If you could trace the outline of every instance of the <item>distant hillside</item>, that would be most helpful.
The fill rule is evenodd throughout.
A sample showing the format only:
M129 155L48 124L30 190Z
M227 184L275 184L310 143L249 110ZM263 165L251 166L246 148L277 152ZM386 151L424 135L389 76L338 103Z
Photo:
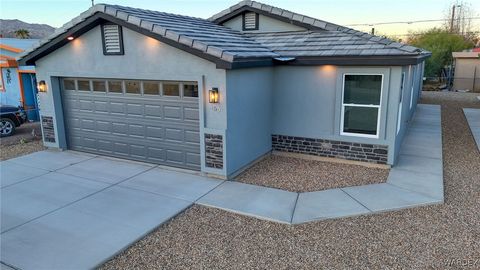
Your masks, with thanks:
M28 30L31 38L41 39L46 37L54 32L55 28L45 24L32 24L28 23L18 20L8 20L0 19L0 33L3 37L8 38L15 38L14 32L19 29L24 29Z

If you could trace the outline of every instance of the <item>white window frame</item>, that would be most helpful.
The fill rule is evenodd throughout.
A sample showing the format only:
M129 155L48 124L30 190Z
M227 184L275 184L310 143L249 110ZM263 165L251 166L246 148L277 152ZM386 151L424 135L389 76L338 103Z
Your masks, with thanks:
M381 113L382 113L381 107L382 107L383 92L384 84L384 74L378 73L343 73L343 77L341 101L341 118L340 135L345 136L372 138L378 139L380 134ZM371 104L369 105L351 104L349 103L345 104L344 101L345 81L345 77L348 75L361 75L370 76L368 75L378 76L378 75L382 77L381 85L380 100L379 105L375 105ZM344 132L344 115L346 106L352 107L373 108L378 108L377 127L376 133L375 135L356 133Z
M400 98L398 114L397 127L397 133L398 135L401 127L401 124L403 109L404 94L405 88L406 73L404 72L402 72L401 79L402 79L401 86Z

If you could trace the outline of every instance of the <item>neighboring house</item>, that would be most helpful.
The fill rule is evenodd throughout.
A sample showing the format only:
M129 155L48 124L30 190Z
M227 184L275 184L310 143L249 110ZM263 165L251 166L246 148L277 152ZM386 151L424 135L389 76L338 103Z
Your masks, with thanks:
M470 51L460 52L453 52L454 64L455 69L454 74L453 91L461 90L468 90L472 92L480 92L480 48L476 48Z
M0 104L19 106L23 106L27 112L29 121L38 121L39 119L36 92L37 94L35 72L35 67L32 65L19 65L15 58L26 50L31 48L39 42L35 39L0 38Z
M22 63L37 65L38 80L48 89L45 93L40 93L42 124L45 144L50 147L83 151L195 170L224 177L231 177L264 155L274 150L394 165L407 124L415 110L421 87L425 59L431 54L426 51L330 23L252 1L243 1L207 20L159 12L112 5L96 5L59 29L49 38L23 56Z

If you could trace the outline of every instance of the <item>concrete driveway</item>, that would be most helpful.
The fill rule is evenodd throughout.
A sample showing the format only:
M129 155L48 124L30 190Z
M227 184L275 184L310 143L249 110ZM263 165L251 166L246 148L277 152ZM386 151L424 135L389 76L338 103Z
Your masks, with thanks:
M109 158L75 152L42 151L25 156L1 162L1 255L2 269L6 265L22 269L88 269L97 266L184 210L204 195L223 182L221 181L194 175L160 169L154 165Z

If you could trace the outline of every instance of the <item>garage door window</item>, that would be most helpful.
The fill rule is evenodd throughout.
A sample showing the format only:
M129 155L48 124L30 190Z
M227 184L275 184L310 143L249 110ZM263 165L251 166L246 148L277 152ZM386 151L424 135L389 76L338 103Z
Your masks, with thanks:
M131 94L140 94L140 82L138 81L125 81L126 91L126 93Z
M159 95L160 93L160 83L158 82L143 82L143 87L144 95Z
M186 97L198 97L198 85L194 84L184 84L183 91L183 96Z
M122 81L108 81L108 89L109 93L121 93L123 92L122 85Z
M77 82L78 86L78 90L81 91L90 91L90 81L88 80L78 80Z
M180 89L178 84L164 83L163 86L163 95L166 96L180 96Z
M105 81L92 81L93 91L98 92L106 92L106 86Z
M193 98L197 99L199 96L199 90L197 82L169 81L152 81L130 80L107 79L91 78L64 78L61 83L63 87L62 90L83 91L92 91L95 93L128 94L172 97L183 98Z
M68 90L76 90L75 80L73 79L64 79L63 82L63 89Z
M379 74L344 74L343 94L342 105L342 116L341 135L356 136L363 137L378 138L379 134L379 120L382 89L383 79L383 75Z

